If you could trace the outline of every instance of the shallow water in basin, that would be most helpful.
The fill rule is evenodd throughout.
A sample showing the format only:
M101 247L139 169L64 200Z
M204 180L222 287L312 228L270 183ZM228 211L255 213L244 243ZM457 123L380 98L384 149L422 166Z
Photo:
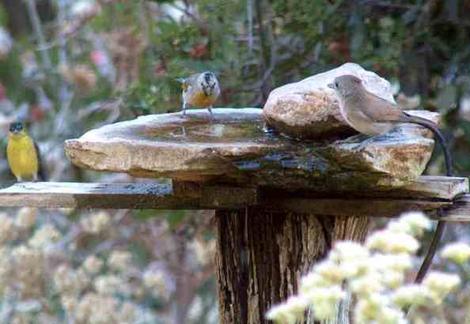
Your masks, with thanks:
M247 121L219 121L197 120L187 122L183 124L177 124L156 128L148 128L143 131L143 135L149 139L165 142L203 143L228 143L251 142L258 142L263 143L276 141L276 139L269 130L266 129L262 122L258 121L249 122Z

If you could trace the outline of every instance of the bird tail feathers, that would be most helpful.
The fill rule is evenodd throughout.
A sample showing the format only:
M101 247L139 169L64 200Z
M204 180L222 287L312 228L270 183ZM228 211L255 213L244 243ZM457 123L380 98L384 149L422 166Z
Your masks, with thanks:
M427 119L420 117L411 115L404 112L405 119L404 122L412 123L417 124L426 128L432 131L440 145L444 153L447 172L447 176L453 176L453 166L452 157L449 150L446 139L435 123Z

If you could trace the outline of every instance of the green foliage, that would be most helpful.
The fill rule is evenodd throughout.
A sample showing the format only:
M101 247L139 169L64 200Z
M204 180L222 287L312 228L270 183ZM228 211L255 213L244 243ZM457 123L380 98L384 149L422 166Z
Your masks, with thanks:
M0 26L6 26L8 22L8 16L3 5L0 4Z

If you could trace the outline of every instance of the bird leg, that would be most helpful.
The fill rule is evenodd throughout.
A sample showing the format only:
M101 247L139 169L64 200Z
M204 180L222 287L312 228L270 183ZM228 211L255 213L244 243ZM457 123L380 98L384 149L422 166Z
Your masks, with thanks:
M182 112L182 116L186 116L186 114L187 104L185 100L183 100Z
M213 120L214 118L214 116L212 110L212 108L214 107L210 106L209 105L208 110L210 114L210 119Z

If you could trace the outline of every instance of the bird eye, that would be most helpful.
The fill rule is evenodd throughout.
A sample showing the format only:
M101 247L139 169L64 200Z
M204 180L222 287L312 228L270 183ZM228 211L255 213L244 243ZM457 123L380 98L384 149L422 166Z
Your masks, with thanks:
M334 84L337 89L339 86L338 82L335 82Z

